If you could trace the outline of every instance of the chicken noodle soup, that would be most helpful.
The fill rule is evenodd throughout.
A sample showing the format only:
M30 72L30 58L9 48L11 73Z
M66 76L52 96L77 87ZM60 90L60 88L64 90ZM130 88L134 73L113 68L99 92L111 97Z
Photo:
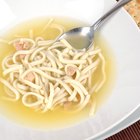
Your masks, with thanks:
M44 25L44 19L40 24L36 24L33 26L29 25L27 29L18 28L15 30L11 31L11 35L7 35L5 39L1 40L1 44L9 48L9 52L2 58L1 66L2 64L2 75L0 81L3 87L3 93L1 96L1 100L11 104L20 104L22 107L27 108L33 112L38 114L45 115L59 111L67 114L67 116L71 116L77 114L85 114L93 115L95 111L96 103L97 105L95 95L99 93L104 86L108 78L107 70L108 64L106 64L106 59L104 55L101 47L95 44L88 50L77 51L64 39L57 41L58 37L67 30L79 25L75 22L66 23L57 19L51 18ZM47 121L47 115L46 118Z

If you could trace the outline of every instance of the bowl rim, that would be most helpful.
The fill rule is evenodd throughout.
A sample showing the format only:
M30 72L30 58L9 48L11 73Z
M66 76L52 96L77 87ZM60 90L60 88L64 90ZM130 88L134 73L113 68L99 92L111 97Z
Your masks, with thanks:
M127 122L129 123L125 125L121 127L120 127L117 129L113 129L113 128L118 126L119 124L124 123L122 122L128 119L126 118L128 118L135 112L140 108L140 104L139 103L136 107L126 114L123 118L119 120L115 123L112 125L108 127L102 131L88 138L90 140L90 139L95 140L93 139L98 140L98 138L102 136L102 139L104 139L111 136L112 135L113 135L124 129L139 119L140 119L140 115L139 117L137 116L135 120L132 120L132 122ZM126 15L124 16L127 16L129 20L130 23L131 21L131 26L134 26L134 29L135 27L140 34L140 30L136 23L128 12L127 12L123 7L120 11ZM113 2L114 4L115 2L116 1L112 0ZM110 132L108 135L107 133L110 131Z

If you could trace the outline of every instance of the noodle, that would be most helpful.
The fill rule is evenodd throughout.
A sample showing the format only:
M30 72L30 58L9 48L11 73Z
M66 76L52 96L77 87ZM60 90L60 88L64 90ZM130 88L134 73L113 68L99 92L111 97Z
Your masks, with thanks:
M105 60L103 55L101 49L94 46L86 51L78 51L71 46L65 39L58 41L57 38L53 40L46 40L40 36L36 37L34 36L34 32L31 28L29 31L29 38L19 38L8 42L9 45L15 47L16 51L3 59L2 63L3 73L4 78L0 78L0 82L4 84L13 94L7 93L8 97L16 101L21 99L24 106L45 112L49 110L52 110L57 107L66 107L66 103L70 103L71 109L75 108L74 109L75 111L79 111L86 107L90 100L93 93L101 89L106 79L105 66ZM41 32L42 35L44 31L47 32L48 27L54 28L59 31L59 36L64 32L64 28L60 25L53 23L53 19L51 19ZM93 86L92 80L92 76L96 75L97 68L101 68L100 70L101 79L100 77ZM96 106L94 100L93 102L90 114L94 112Z

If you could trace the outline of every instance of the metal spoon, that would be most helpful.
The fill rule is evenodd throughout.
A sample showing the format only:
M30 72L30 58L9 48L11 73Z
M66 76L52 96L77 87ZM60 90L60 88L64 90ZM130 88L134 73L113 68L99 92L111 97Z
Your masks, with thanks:
M72 29L66 32L59 37L59 40L64 39L65 39L76 49L81 49L79 50L86 49L87 49L91 47L94 41L94 35L96 31L113 13L126 4L132 0L121 0L115 4L116 5L112 7L114 8L112 8L100 18L91 26L87 27L80 27Z

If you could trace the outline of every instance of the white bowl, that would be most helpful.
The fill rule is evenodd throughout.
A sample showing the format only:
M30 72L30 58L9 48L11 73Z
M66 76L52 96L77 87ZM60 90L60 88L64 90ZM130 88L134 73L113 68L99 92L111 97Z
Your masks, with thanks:
M140 78L139 74L140 68L140 54L139 56L140 48L140 31L130 16L126 12L123 8L118 13L105 24L101 29L101 33L105 38L109 44L114 53L116 59L117 67L117 76L115 86L110 97L107 102L103 104L103 105L96 114L94 118L89 119L71 127L54 131L43 131L33 130L29 128L25 128L9 121L3 117L0 117L0 139L11 140L17 140L21 139L32 140L44 140L48 139L53 140L80 140L92 138L95 139L102 134L108 130L111 129L134 111L140 103L140 93L139 95L140 87ZM9 0L5 0L4 4L4 0L0 0L0 13L5 13L0 15L3 19L3 23L0 24L0 29L3 33L8 28L8 24L6 25L5 23L13 24L22 20L28 18L36 16L45 15L49 16L51 15L60 16L60 15L79 19L87 22L91 24L100 16L103 10L104 5L106 11L114 2L113 0L109 0L104 2L104 0L86 0L35 0L21 0L23 1L15 0L13 1ZM4 17L5 14L7 18ZM74 6L72 5L74 2ZM2 7L6 6L6 8Z

